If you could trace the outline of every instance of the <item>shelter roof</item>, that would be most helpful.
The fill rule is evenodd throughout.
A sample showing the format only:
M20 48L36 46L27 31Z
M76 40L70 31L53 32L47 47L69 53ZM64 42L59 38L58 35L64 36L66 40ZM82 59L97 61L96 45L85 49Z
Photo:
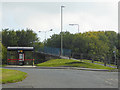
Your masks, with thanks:
M34 49L34 47L7 47L7 50L10 51L18 50L29 51L33 51Z

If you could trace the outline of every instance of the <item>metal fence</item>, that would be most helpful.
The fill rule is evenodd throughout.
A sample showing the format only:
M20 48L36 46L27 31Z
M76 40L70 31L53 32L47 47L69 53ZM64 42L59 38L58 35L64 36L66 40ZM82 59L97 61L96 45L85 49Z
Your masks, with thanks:
M39 50L37 51L41 52L54 55L60 56L61 50L60 48L56 48L48 47L45 46L44 48L39 48ZM62 55L65 56L71 56L71 50L69 49L63 49L63 51Z

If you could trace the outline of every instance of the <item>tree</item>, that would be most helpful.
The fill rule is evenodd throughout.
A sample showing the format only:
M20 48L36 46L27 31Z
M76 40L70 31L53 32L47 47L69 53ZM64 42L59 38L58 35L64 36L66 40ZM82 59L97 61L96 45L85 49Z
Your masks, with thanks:
M7 49L0 43L1 48L2 46L2 51L1 50L0 53L2 52L2 60L2 64L6 64L7 62Z
M17 31L7 29L3 29L2 32L2 42L5 47L12 46L25 46L23 47L27 46L25 47L29 46L33 46L34 42L38 42L37 34L35 33L30 29L24 30L25 29L21 30L17 30Z
M114 46L119 47L117 44L118 38L117 39L118 34L116 32L112 31L91 31L93 32L88 32L82 33L72 34L68 32L63 32L59 34L55 34L50 37L52 38L50 38L46 41L45 45L51 47L55 47L60 48L61 41L60 43L61 38L60 38L62 33L63 37L63 48L67 49L71 49L75 56L75 53L80 55L81 54L84 56L82 57L88 59L92 59L92 61L93 63L95 59L96 60L102 61L106 63L108 62L108 58L107 58L108 56L110 60L114 60L112 58L113 54Z

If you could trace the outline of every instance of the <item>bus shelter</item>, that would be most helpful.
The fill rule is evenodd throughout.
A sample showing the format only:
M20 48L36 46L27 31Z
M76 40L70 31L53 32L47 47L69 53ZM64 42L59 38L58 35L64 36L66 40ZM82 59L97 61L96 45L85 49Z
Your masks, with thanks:
M7 64L10 65L34 65L34 47L7 47Z

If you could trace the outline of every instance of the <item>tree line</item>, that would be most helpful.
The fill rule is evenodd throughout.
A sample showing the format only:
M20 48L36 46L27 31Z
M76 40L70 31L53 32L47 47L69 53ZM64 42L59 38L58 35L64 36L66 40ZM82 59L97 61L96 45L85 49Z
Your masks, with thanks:
M7 48L8 46L13 47L30 47L34 46L36 50L42 45L41 41L40 43L36 33L34 32L32 31L34 30L29 29L23 30L25 29L19 30L13 30L15 29L11 30L9 28L7 29L2 29L2 33L1 31L2 36L0 37L0 41L2 37L2 43L0 44L2 48L2 63L6 63L7 57Z
M6 29L2 30L2 43L5 47L12 46L27 46L25 47L30 46L34 46L32 45L36 42L38 42L37 34L35 33L30 29L23 30L25 29L21 30L15 30L17 31L13 30Z
M9 46L14 46L25 47L34 46L37 51L40 47L48 46L46 47L61 48L61 33L63 37L63 48L66 49L70 49L72 50L72 54L71 57L79 58L80 57L87 59L90 59L93 63L94 61L95 60L102 61L108 63L108 62L113 63L117 62L117 61L120 56L119 50L120 48L120 44L119 39L120 41L120 35L117 33L113 31L92 31L81 33L71 34L73 33L67 32L63 32L58 34L54 34L49 38L43 42L40 42L37 36L37 34L30 29L22 30L17 30L3 29L1 33L2 33L2 45L1 43L3 54L3 59L6 60L6 53L7 55L6 48ZM1 41L1 37L0 39ZM116 59L115 57L116 55Z
M61 48L60 41L61 39L61 35L62 33L63 39L63 48L67 49L71 49L72 51L73 57L79 56L86 59L91 59L93 63L95 59L96 60L101 61L108 63L117 63L117 60L119 57L120 56L118 52L119 45L118 44L118 39L120 39L120 38L119 34L113 31L90 31L88 32L72 34L69 32L64 32L60 33L60 34L55 34L50 37L45 43L46 46L51 47ZM116 54L116 58L115 56Z

